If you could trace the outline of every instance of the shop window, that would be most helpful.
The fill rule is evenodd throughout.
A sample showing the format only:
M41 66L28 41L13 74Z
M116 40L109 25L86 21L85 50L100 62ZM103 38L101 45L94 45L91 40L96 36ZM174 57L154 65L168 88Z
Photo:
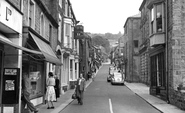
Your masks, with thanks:
M44 67L40 64L36 63L31 63L29 69L29 77L31 81L31 97L35 97L35 96L43 94L44 90L43 86L44 82L43 80L44 80L43 70L42 67Z
M153 86L161 87L165 87L166 82L164 81L166 81L165 76L164 69L165 71L164 64L164 52L160 53L156 55L151 57L151 75L152 79L151 84Z
M154 4L152 8L150 10L150 33L151 35L157 33L163 32L164 30L164 26L163 28L164 24L163 21L164 23L163 17L164 19L163 15L164 17L164 8L162 7L164 7L162 3L158 4Z

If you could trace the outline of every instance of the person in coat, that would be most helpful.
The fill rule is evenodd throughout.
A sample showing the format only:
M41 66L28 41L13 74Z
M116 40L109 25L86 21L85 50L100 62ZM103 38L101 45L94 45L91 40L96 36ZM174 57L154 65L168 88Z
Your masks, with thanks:
M38 111L38 110L33 104L30 100L31 88L32 90L31 85L31 81L27 72L23 72L22 81L22 94L21 98L22 102L22 108L21 106L22 110L22 113L26 112L24 111L25 109L26 104L27 106L31 112L37 113Z
M84 80L83 75L82 72L77 80L76 88L75 92L76 90L77 101L78 99L78 104L83 105L83 96L85 89L85 85L86 87L85 82L85 78Z
M60 81L57 75L55 78L55 87L54 85L56 96L56 100L57 102L57 98L61 97L60 96Z

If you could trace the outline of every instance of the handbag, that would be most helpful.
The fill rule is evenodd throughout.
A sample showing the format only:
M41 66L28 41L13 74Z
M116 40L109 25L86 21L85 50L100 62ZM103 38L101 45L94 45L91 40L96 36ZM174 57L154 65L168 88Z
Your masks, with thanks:
M72 93L72 99L76 99L77 97L75 92L73 95Z

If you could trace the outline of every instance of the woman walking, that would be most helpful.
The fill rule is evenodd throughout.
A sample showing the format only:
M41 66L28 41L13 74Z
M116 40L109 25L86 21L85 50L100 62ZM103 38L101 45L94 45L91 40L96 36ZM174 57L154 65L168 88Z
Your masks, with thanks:
M60 81L58 77L59 76L56 76L55 81L55 87L54 85L56 96L56 100L57 102L57 98L61 97L60 96Z
M83 94L85 90L85 79L83 78L83 74L81 73L77 81L76 87L76 91L75 89L76 93L78 102L78 104L83 105Z
M48 76L50 77L47 79L47 85L46 98L45 98L47 102L48 107L46 108L49 109L54 109L53 101L56 101L56 96L54 87L55 85L55 80L52 72L49 72ZM51 107L50 108L49 101L51 103Z

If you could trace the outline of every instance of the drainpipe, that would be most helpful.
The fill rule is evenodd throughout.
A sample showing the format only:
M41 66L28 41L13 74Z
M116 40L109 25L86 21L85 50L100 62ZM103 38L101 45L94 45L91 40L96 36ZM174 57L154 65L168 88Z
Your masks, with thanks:
M165 65L166 64L165 68L166 67L165 69L166 73L165 71L166 75L166 79L167 83L166 82L167 88L167 95L166 96L168 105L170 103L169 98L169 77L168 73L169 75L168 70L168 63L169 65L168 60L168 20L167 22L168 14L167 15L168 7L168 0L166 0L165 9L165 15L166 13L165 17L166 15L165 22L165 28L166 26L165 31L166 29L165 34L165 43L166 41L165 47L166 51L165 49L166 56L165 54L166 59L165 57L166 61Z

